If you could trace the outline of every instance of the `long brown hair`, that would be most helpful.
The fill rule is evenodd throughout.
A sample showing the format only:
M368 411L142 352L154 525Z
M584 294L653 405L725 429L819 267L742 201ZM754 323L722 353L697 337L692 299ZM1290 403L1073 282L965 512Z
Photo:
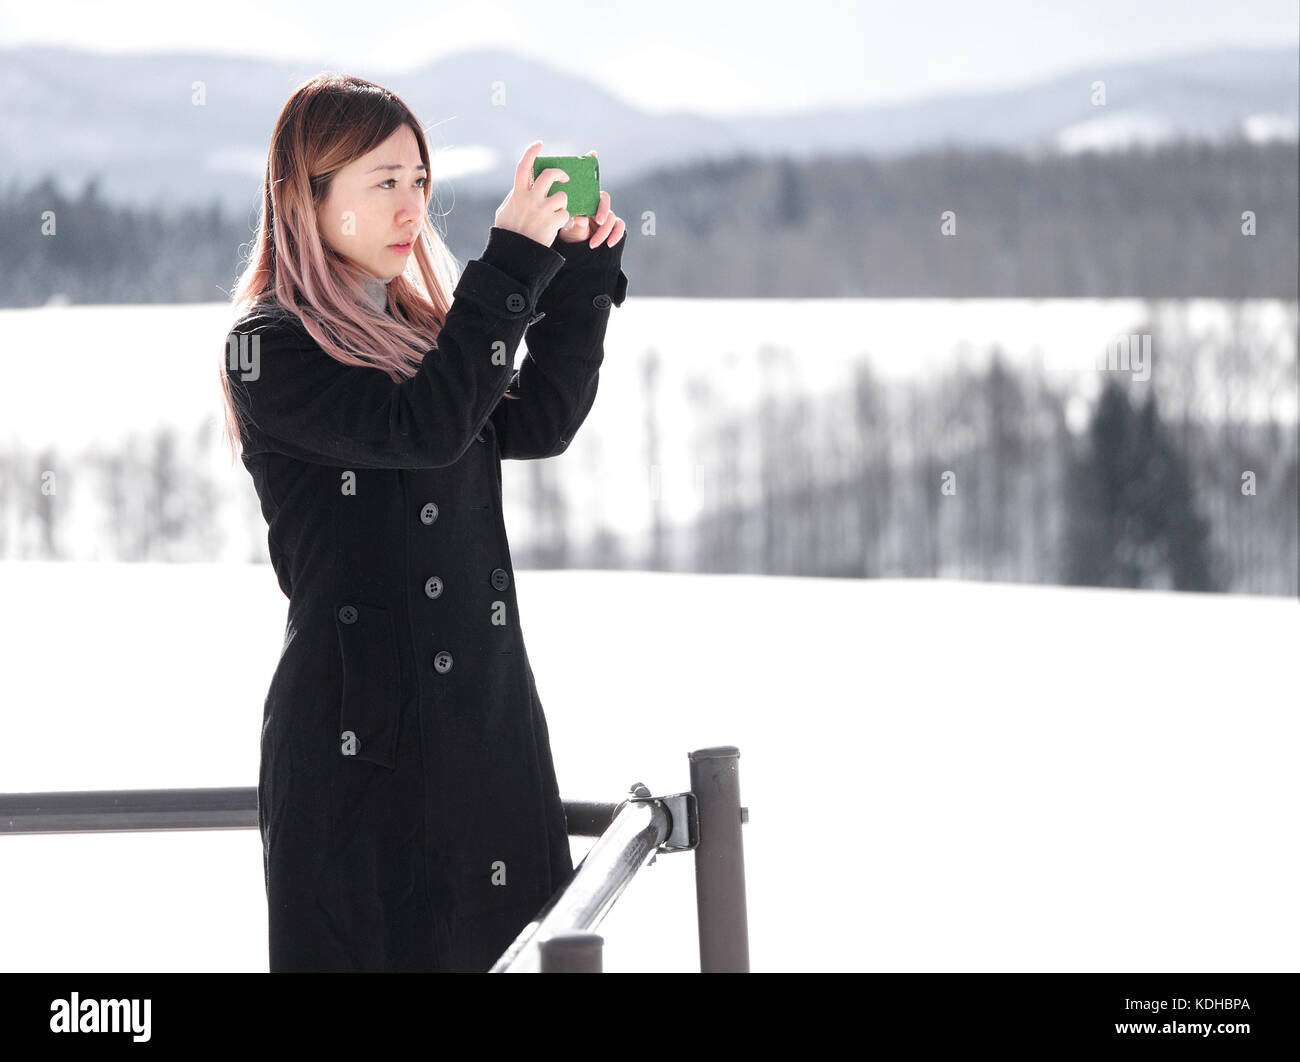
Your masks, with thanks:
M423 130L411 110L393 92L362 78L322 73L301 84L289 97L274 126L265 169L259 222L249 257L231 296L236 319L256 307L293 314L327 354L345 364L379 367L396 382L414 375L425 353L433 348L450 306L460 267L431 223L422 226L405 271L386 284L390 314L375 314L365 291L366 273L323 243L317 225L317 212L338 169L379 146L404 124L411 128L430 179L425 186L426 212L432 193L433 171ZM242 444L223 353L220 375L225 411L225 436L234 460L236 443Z

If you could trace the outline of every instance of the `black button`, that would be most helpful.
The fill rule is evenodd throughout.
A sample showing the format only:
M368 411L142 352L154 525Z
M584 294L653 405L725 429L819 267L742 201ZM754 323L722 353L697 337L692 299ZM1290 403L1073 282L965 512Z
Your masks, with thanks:
M443 582L440 577L432 576L425 582L425 593L430 599L435 599L441 595L443 591Z
M437 505L432 502L427 502L422 508L420 514L420 518L423 523L427 525L432 524L438 517L439 510Z
M523 295L516 293L511 293L506 300L507 309L512 313L517 313L523 310L527 304L526 300Z
M434 658L434 668L441 674L445 674L451 670L452 666L452 658L450 653L445 651L439 651Z
M357 621L358 615L357 609L349 604L341 607L338 613L338 617L341 622L345 624L351 624Z
M501 568L495 568L491 574L491 585L498 590L503 590L507 588L509 584L509 577L507 571Z
M593 300L593 305L599 309L608 309L612 303L610 296L603 294L598 294Z

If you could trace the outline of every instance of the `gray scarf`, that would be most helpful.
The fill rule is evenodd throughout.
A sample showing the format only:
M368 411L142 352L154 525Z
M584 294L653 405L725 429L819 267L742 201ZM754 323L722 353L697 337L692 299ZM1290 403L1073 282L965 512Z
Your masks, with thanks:
M364 290L377 310L382 313L386 311L387 305L387 284L393 279L383 280L373 276L367 275L363 282Z

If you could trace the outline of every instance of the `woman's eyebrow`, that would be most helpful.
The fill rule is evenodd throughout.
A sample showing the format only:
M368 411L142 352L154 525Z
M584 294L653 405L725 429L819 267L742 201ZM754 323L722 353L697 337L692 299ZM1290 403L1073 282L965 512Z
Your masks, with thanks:
M394 163L392 164L384 164L378 165L365 172L371 173L383 170L401 170L407 168L399 164ZM427 171L427 166L422 163L415 166L414 169Z

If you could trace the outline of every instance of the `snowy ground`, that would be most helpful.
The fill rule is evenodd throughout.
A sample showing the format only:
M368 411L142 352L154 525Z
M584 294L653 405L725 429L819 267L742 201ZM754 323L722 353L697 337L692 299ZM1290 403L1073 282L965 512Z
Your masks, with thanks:
M633 573L519 571L522 620L566 799L618 800L635 780L663 793L687 788L687 751L720 743L739 745L752 963L754 971L1283 971L1300 967L1296 674L1300 611L1295 600L926 581L868 581ZM0 790L16 791L255 785L261 705L279 651L286 604L266 566L30 564L0 564L0 632L7 688ZM256 830L173 833L0 837L0 902L5 912L3 970L265 971L265 903ZM692 856L679 853L645 868L601 927L608 971L697 969ZM574 840L575 860L591 841Z

